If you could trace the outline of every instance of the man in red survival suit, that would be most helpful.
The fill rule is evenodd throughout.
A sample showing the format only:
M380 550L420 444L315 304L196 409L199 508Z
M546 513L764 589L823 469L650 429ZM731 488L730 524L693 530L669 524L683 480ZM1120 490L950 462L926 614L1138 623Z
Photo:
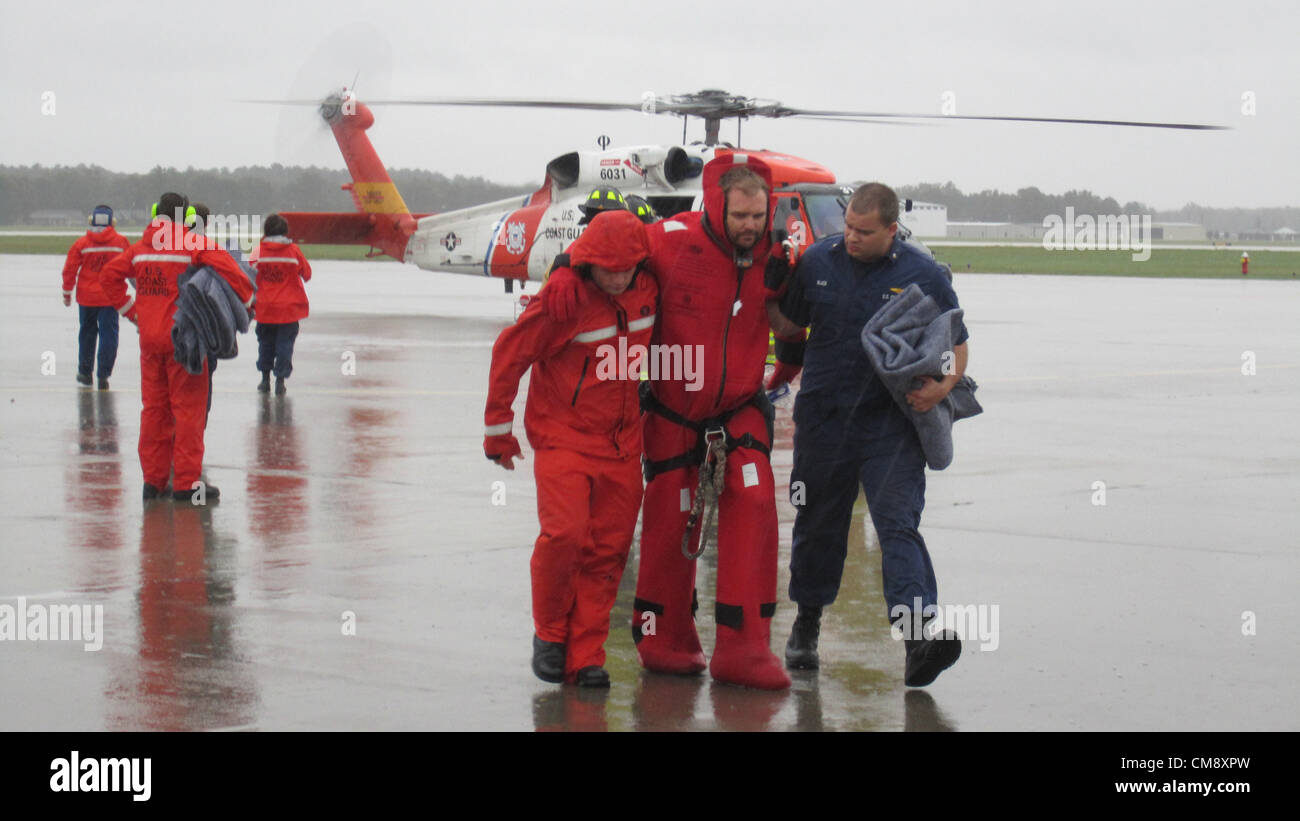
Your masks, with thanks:
M202 468L208 387L207 367L201 374L191 374L175 359L171 333L179 290L176 279L191 265L210 266L249 307L253 300L253 285L227 252L200 234L191 233L183 224L190 204L184 196L168 192L158 200L157 215L143 233L143 238L112 259L101 272L101 283L109 304L138 327L140 340L142 406L139 451L144 480L143 496L147 500L162 496L174 467L173 497L178 500L216 501L220 490L209 485L193 496ZM135 295L128 295L125 279L135 278Z
M646 480L640 561L632 628L642 666L653 671L682 674L701 672L707 664L694 625L695 560L683 554L697 549L703 517L693 514L705 452L711 447L725 450L724 483L718 502L717 641L708 668L716 680L763 689L786 689L791 680L769 647L770 621L775 611L778 540L774 485L769 459L772 436L772 409L761 389L769 342L764 269L770 250L771 173L760 159L738 152L713 159L703 170L704 211L681 214L647 227L652 252L645 269L655 275L661 290L660 318L653 338L657 350L679 356L683 367L653 374L643 398L647 412L644 428ZM570 307L555 274L542 294L546 309L562 316Z
M655 323L658 288L654 279L636 271L649 252L644 225L629 211L600 212L568 250L569 267L560 268L582 291L585 303L566 321L552 321L536 299L494 345L485 418L485 454L508 470L522 451L512 432L512 406L522 374L532 366L524 423L534 453L540 532L531 561L534 631L532 668L540 679L592 687L609 687L609 678L603 666L611 610L628 555L641 500L641 418L638 400L639 369Z

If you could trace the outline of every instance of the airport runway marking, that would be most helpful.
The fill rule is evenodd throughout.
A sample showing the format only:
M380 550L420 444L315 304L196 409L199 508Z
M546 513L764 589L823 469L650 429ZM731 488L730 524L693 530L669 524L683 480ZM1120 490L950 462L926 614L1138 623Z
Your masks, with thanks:
M928 531L946 531L987 535L1007 536L1029 540L1052 541L1130 548L1145 548L1204 553L1236 555L1260 558L1271 556L1282 556L1289 557L1291 553L1264 553L1220 548L1200 547L1188 545L1169 545L1094 538L1090 537L1021 532L1004 530L937 525L929 525L924 528Z
M486 397L486 391L395 389L391 390L373 389L295 388L294 396L324 395L333 396L392 396L396 397L413 396L461 396ZM64 386L32 387L22 387L0 386L0 393L72 393L74 389ZM216 390L214 394L223 396L250 395L262 395L251 391L238 391ZM138 386L133 389L127 382L127 389L118 388L103 392L120 394L129 393L138 395ZM90 395L101 393L100 391L78 388L74 392Z
M1127 372L1107 372L1095 374L1045 375L1014 377L988 377L977 380L980 384L1043 381L1084 381L1111 378L1132 378L1156 376L1213 375L1240 374L1241 370L1239 366L1226 367ZM1256 371L1277 370L1291 370L1300 368L1300 363L1275 365L1256 365Z

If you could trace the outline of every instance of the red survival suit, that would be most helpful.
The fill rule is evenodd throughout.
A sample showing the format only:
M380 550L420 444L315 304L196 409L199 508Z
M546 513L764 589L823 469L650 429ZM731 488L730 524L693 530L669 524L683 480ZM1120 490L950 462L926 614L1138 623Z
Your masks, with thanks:
M110 225L100 230L91 229L74 243L68 253L62 275L64 296L72 296L75 287L77 305L89 307L109 306L110 302L105 295L100 283L100 272L106 263L129 246L130 242Z
M200 234L194 233L164 217L158 217L146 228L142 238L110 261L101 272L101 284L109 304L138 325L140 337L142 406L139 452L145 482L161 490L166 486L174 465L174 490L189 490L200 477L204 448L203 437L209 386L206 364L202 374L190 374L175 359L171 334L179 291L176 279L192 264L209 267L225 280L248 307L253 302L253 285L230 255ZM135 296L128 296L125 279L135 278Z
M745 260L737 255L725 232L725 204L719 181L724 172L743 162L771 185L770 169L758 159L739 152L708 162L703 171L704 211L682 214L648 227L652 253L646 268L656 275L661 291L661 311L654 342L671 350L699 351L694 380L665 373L652 381L644 429L648 484L645 493L640 563L632 629L642 664L649 670L674 673L699 672L706 665L694 624L695 561L683 556L681 544L699 478L704 429L724 426L727 433L725 488L718 500L717 641L709 667L714 679L758 688L783 689L791 684L781 662L769 651L770 620L775 610L778 551L778 525L770 457L772 408L761 391L769 339L764 268L771 245L767 230Z
M534 451L540 530L531 561L535 632L543 641L567 643L565 677L571 683L581 668L604 665L610 613L627 558L641 500L641 419L638 398L639 374L626 365L635 346L648 346L655 321L658 289L652 277L637 274L622 295L607 294L588 278L579 283L587 299L576 317L560 323L547 317L540 299L534 299L515 324L503 331L494 345L485 418L487 437L510 435L513 418L512 406L522 374L532 365L524 422L529 442ZM627 271L648 255L643 226L631 212L611 212L599 216L568 249L571 267L595 264L613 271Z

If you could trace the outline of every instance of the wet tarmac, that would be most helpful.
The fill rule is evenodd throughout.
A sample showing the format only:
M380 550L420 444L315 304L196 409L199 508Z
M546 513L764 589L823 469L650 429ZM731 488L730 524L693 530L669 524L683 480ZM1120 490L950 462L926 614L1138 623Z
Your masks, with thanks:
M205 470L223 496L213 508L140 501L138 346L127 324L110 392L80 390L75 386L77 314L59 303L57 257L0 256L0 489L0 622L7 607L103 606L102 649L87 651L82 641L0 640L0 730L448 729L453 730L1255 730L1300 728L1295 590L1300 574L1300 288L1295 283L960 275L957 284L971 334L971 365L986 414L957 426L955 465L930 477L923 529L939 576L941 600L985 617L983 637L969 629L962 660L922 692L903 687L903 649L888 636L873 529L857 511L842 595L824 619L821 672L797 674L788 693L768 693L639 671L629 630L636 553L623 579L608 647L613 689L594 693L538 682L530 672L529 556L537 525L531 459L509 474L481 457L482 416L491 343L517 309L498 282L422 272L393 263L320 262L309 288L313 315L303 323L287 397L258 395L254 337L243 338L241 357L218 367ZM791 432L788 403L779 413L776 467L784 554L773 646L780 651L795 613L784 599L792 509L785 500ZM700 637L711 647L713 556L700 567Z

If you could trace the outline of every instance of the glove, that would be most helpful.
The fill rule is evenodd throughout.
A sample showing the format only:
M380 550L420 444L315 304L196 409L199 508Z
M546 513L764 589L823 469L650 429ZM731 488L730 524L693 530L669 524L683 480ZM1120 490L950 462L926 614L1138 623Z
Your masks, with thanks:
M128 311L123 314L123 317L138 327L138 305L133 305Z
M774 391L783 385L787 384L793 380L799 373L803 366L778 361L772 374L764 386L765 390L770 391Z
M783 297L788 286L790 277L799 255L799 245L792 239L787 239L782 242L780 249L774 249L767 262L764 273L764 285L768 292L766 299L771 300Z
M775 340L776 356L776 366L774 371L765 386L765 390L772 391L793 380L802 369L804 352L806 346L807 330L801 328L795 335L788 337L777 336Z
M492 436L486 436L484 442L484 451L487 458L499 464L507 470L514 470L513 458L517 457L523 460L520 444L512 433Z
M64 306L71 306L71 295L67 293L62 294L62 299Z
M577 316L579 306L586 302L586 294L578 275L566 266L553 270L539 295L544 311L550 319L556 322L565 322Z

